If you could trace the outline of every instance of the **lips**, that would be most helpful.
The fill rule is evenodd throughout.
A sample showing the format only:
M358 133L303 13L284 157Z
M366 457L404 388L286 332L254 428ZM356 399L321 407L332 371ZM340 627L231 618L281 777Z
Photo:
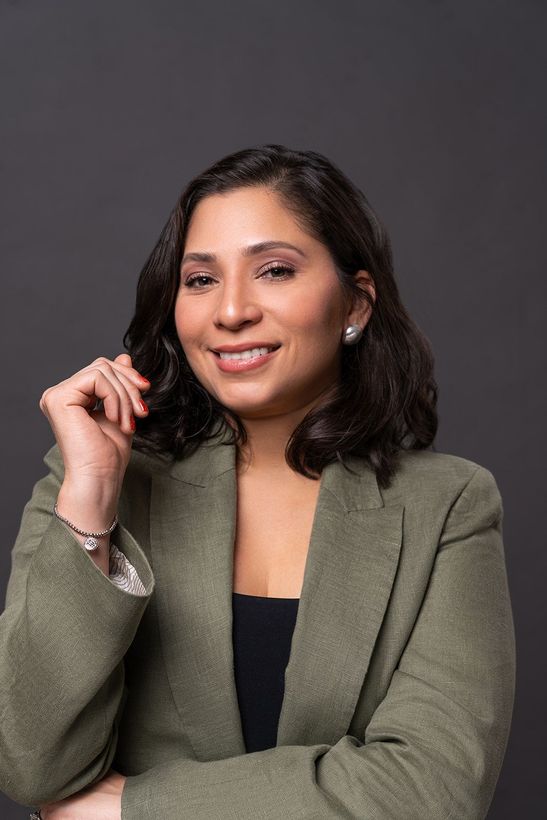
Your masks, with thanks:
M278 345L276 348L265 354L242 358L223 358L213 350L209 351L213 354L216 361L215 363L222 372L236 374L243 373L266 365L271 359L275 357L277 351L282 345Z
M263 341L258 341L256 342L246 342L235 345L220 345L215 348L210 348L213 352L217 354L221 352L243 352L247 350L251 350L257 348L264 348L264 347L275 350L282 345Z

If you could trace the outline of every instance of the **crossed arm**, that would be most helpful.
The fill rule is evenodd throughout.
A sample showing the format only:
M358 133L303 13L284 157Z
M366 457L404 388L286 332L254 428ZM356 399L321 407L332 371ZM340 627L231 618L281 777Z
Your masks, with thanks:
M448 514L423 604L386 695L359 738L347 734L334 745L285 746L216 761L172 760L125 780L121 797L121 820L151 820L160 817L236 820L311 818L475 820L485 817L498 778L508 738L514 694L515 656L513 624L502 542L502 505L495 481L487 470L477 469ZM62 799L104 779L113 761L117 739L117 724L123 708L123 656L131 643L155 581L141 549L123 526L117 539L148 590L147 596L131 595L112 584L81 549L64 524L49 516L60 474L45 477L26 508L14 556L5 612L0 617L0 788L20 803L38 805ZM64 624L63 642L55 641L51 624ZM67 597L71 579L80 579L79 592ZM102 656L97 656L97 633L102 638ZM72 684L66 669L80 670ZM39 672L33 684L30 670Z
M514 631L502 544L502 502L494 479L489 471L479 467L448 514L423 605L385 696L359 739L348 734L332 745L278 747L218 761L202 762L175 759L126 780L122 795L122 820L148 820L165 815L198 820L253 820L258 817L282 820L289 818L346 818L350 820L478 820L487 814L502 764L510 726L514 693L515 661Z

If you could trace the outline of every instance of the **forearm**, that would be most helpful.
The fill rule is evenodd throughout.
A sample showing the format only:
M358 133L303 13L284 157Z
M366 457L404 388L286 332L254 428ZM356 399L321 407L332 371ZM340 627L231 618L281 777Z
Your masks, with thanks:
M290 745L214 761L172 760L126 780L122 796L122 820L146 820L170 815L185 820L250 820L262 816L277 820L295 817L310 820L320 817L326 820L445 820L448 816L464 820L483 820L487 813L502 764L511 720L512 687L500 671L498 694L486 699L474 712L449 695L431 688L428 682L397 669L388 693L360 738L346 734L336 744ZM507 660L513 652L508 645Z
M401 736L365 744L351 736L346 736L332 747L324 744L279 747L223 760L203 762L184 760L161 764L140 775L126 778L122 795L122 820L145 820L172 816L184 820L251 820L261 816L276 820L297 817L303 820L315 820L319 817L329 820L445 820L449 815L464 820L482 820L491 801L491 790L482 779L479 759L474 759L475 749L468 748L460 760L439 755L434 743L409 744ZM452 741L456 749L459 741L453 736Z
M109 580L90 559L90 555L75 542L73 532L53 515L30 561L25 587L0 617L0 709L2 716L0 731L0 789L17 801L32 805L59 799L82 788L108 771L115 749L114 723L123 708L124 686L123 658L132 641L150 594L140 597L123 591ZM153 587L153 575L144 555L127 531L121 529L117 537L124 551L128 551L150 593Z

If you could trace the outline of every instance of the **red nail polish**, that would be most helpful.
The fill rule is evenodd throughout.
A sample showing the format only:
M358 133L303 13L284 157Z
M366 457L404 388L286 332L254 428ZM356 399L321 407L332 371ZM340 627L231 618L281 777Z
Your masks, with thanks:
M141 399L139 402L140 406L143 411L144 412L148 412L148 408L145 402Z
M136 425L135 418L132 416L131 415L130 422L130 426L133 432L134 431L136 430Z

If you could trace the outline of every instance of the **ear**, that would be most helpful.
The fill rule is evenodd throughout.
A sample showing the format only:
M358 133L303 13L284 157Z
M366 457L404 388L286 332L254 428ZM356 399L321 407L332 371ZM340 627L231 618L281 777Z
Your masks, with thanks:
M346 326L353 325L358 325L363 331L372 314L372 309L368 302L363 298L359 298L355 295L346 315ZM371 275L365 270L359 270L355 275L355 280L360 289L368 291L374 304L376 300L376 291Z

